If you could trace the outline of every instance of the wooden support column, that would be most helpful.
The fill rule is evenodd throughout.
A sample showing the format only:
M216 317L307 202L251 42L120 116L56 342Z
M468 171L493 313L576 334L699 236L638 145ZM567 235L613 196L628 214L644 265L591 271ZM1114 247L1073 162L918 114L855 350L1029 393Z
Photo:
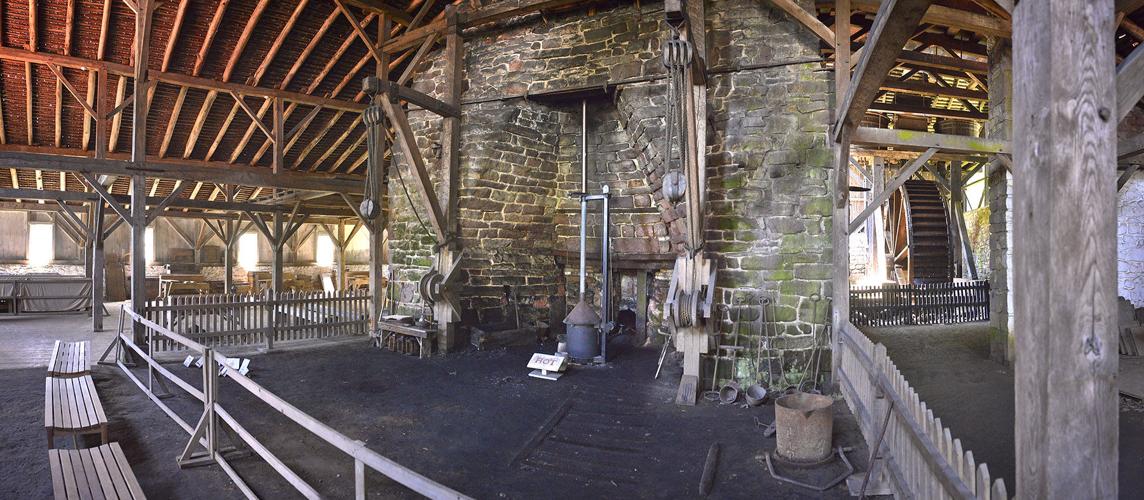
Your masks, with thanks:
M130 248L131 260L131 308L141 314L144 310L146 299L146 243L145 239L146 223L145 199L146 195L146 178L140 174L131 176L131 203L128 223L131 228ZM140 343L144 342L144 331L141 324L134 322L135 342Z
M103 332L103 308L105 284L105 269L106 265L104 251L104 202L100 200L94 204L94 216L90 224L92 228L91 249L91 258L93 271L91 275L92 283L92 328L94 332Z
M949 204L950 214L949 227L951 248L953 251L954 277L962 278L966 277L967 264L964 258L960 228L960 219L964 210L964 194L963 163L959 161L950 161L949 166L949 189L950 197Z
M369 167L380 170L372 175L367 176L367 182L371 183L369 190L376 198L376 202L380 205L378 216L371 220L363 220L369 233L369 292L370 334L377 332L377 322L384 313L385 294L388 281L384 250L387 221L388 191L387 174L390 163L386 155L380 153L389 148L386 133L377 133L376 141L379 151L375 156L377 163ZM378 24L378 46L384 46L390 32L390 20L388 16L382 15ZM389 53L382 51L382 56L376 63L376 76L383 81L388 81Z
M835 33L835 54L836 106L834 116L835 126L839 132L833 145L834 165L834 202L832 216L832 312L831 323L834 332L841 331L849 320L849 230L850 222L848 210L849 200L849 144L852 128L846 124L847 110L843 98L848 95L850 80L850 0L836 0ZM832 382L836 377L841 357L838 351L839 342L831 342Z
M442 201L446 237L450 238L438 251L438 271L443 274L448 274L457 252L461 251L459 238L458 201L460 166L461 121L459 117L443 117L442 132L442 153L440 161L441 188L437 195ZM455 5L446 6L445 62L444 78L448 86L444 101L459 108L463 87L464 55L463 40L460 36ZM439 352L443 354L455 349L459 343L458 334L459 311L453 311L447 300L434 304L434 317L438 324L438 340Z
M238 224L236 221L226 220L225 225L226 230L222 236L224 244L224 287L225 293L233 293L234 287L234 279L233 279L235 259L235 245L240 235L237 234Z
M1117 112L1114 53L1114 0L1049 0L1042 2L1021 1L1013 14L1013 101L1013 223L1015 374L1016 495L1024 499L1116 498L1118 494L1118 418L1117 249L1116 140Z
M273 236L271 243L273 250L272 283L272 290L276 295L284 291L283 262L284 228L283 214L280 211L273 214Z
M884 212L879 210L869 218L868 231L870 231L870 258L871 270L870 274L884 280L887 276L886 246L885 245ZM878 199L885 190L885 160L881 157L874 157L872 168L872 185L868 199Z

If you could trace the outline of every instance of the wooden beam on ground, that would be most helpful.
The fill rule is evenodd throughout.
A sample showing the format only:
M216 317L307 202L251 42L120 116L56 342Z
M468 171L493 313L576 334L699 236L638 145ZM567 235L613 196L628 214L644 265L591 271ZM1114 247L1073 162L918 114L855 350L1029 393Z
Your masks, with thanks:
M866 208L857 216L850 221L847 230L847 234L851 234L861 227L866 219L871 215L884 203L908 180L937 152L937 148L930 148L924 154L920 156L900 171L892 181L886 185L884 190L868 204Z
M866 47L852 77L844 98L840 98L840 114L834 128L834 135L837 139L843 126L855 126L874 100L882 83L891 69L897 64L897 58L906 42L915 32L932 0L888 0L881 5L872 26Z
M1116 378L1118 373L1117 268L1117 206L1115 160L1116 136L1116 97L1113 0L1089 0L1081 3L1053 0L1046 2L1019 2L1013 16L1013 95L1013 274L1012 289L1017 360L1015 367L1015 404L1016 492L1023 498L1118 498L1118 397Z
M1144 43L1139 43L1131 54L1116 69L1116 88L1117 92L1116 115L1116 123L1122 121L1144 96Z

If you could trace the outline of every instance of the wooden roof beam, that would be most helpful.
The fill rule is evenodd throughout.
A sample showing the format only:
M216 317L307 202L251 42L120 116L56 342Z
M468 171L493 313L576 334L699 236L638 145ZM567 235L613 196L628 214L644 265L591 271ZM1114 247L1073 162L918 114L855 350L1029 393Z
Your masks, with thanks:
M1116 74L1117 108L1116 113L1116 124L1123 120L1144 96L1144 43L1139 43L1131 54L1117 67Z
M413 19L408 13L403 10L388 4L380 0L344 0L345 3L365 10L375 14L384 14L396 23L404 26L408 26L412 24ZM339 4L344 3L340 0L333 0Z
M896 149L915 150L924 150L930 148L938 148L941 152L972 154L988 156L994 154L1011 154L1011 143L1007 141L946 134L939 134L915 131L873 128L869 127L857 127L851 133L851 143L857 146L888 146Z
M204 36L204 40L197 54L192 71L192 76L198 76L201 72L222 20L225 11L229 4L230 0L220 0L211 19L207 32Z
M176 13L171 33L168 39L160 69L163 73L168 71L170 62L174 52L189 3L189 0L180 0Z
M286 101L341 110L360 112L366 108L363 104L303 93L289 91L282 88L274 89L254 86L176 73L149 71L148 81L226 93L234 92L253 97L278 97ZM114 75L131 76L134 70L132 66L114 63L48 53L35 53L10 47L0 47L0 59L47 64L51 63L64 67L105 70Z
M287 21L283 28L279 31L278 35L272 43L262 62L251 77L246 83L252 85L257 86L285 41L287 37L292 30L302 12L308 4L309 0L301 0L296 7Z
M995 17L939 5L930 5L923 15L921 22L941 26L961 29L979 34L1007 38L1011 37L1012 29L1009 21ZM871 13L877 12L883 3L892 0L851 0L851 6L853 10ZM815 5L828 6L833 6L833 0L818 0Z
M223 73L222 80L226 82L230 81L233 72L242 53L249 41L258 21L261 17L269 4L269 0L259 0L259 2L248 19L242 32L232 51L229 59Z
M872 27L869 40L853 75L845 96L839 99L839 115L834 127L834 137L839 137L843 128L856 125L875 98L883 81L895 65L905 43L915 33L916 29L932 0L889 0L881 5Z

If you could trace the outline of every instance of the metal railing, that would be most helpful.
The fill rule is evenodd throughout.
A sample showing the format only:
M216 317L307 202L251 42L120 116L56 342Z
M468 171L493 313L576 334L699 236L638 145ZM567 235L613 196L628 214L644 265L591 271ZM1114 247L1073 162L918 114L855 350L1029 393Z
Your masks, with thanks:
M850 320L854 325L879 327L884 326L950 324L988 320L990 311L989 292L989 282L983 280L911 285L890 285L850 288Z
M210 347L169 329L132 310L129 305L124 305L117 339L104 355L104 359L114 350L116 355L115 364L161 409L192 437L179 457L180 466L208 462L216 462L248 498L257 498L253 491L230 465L224 455L231 451L218 446L219 419L228 426L247 447L264 460L306 498L321 498L316 489L278 458L219 403L219 374L222 370L226 377L281 414L347 455L354 460L355 499L364 499L366 494L365 481L367 467L424 496L436 499L461 499L469 497L430 479L368 448L360 441L353 440L333 428L309 415L233 368L229 358ZM124 318L143 326L148 347L160 339L176 343L189 351L202 356L202 391L196 388L164 367L151 356L150 350L136 344L124 328ZM203 412L196 425L191 426L165 404L153 389L154 382L167 379L204 404ZM135 375L124 362L123 355L128 352L147 367L146 383Z
M896 497L905 498L941 499L946 498L996 500L1009 498L1002 479L991 480L987 464L977 464L971 451L965 449L919 397L887 355L885 347L874 343L848 321L836 334L836 354L840 359L836 376L840 389L853 413L866 440L882 459Z

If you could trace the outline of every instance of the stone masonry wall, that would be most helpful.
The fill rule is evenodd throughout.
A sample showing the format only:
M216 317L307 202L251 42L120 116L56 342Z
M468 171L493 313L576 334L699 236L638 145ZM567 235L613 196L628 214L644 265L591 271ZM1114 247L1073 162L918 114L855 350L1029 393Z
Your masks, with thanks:
M997 168L986 178L990 212L989 256L990 308L990 357L995 361L1008 364L1014 360L1014 348L1011 292L1009 285L1012 279L1012 261L1010 251L1012 247L1012 183L1011 176L1005 168ZM986 137L998 139L1008 139L1011 135L1012 56L1011 41L991 38L988 43L990 116L985 128Z
M579 218L568 192L579 189L579 102L557 102L524 95L613 84L608 97L593 99L589 137L591 191L606 181L615 194L614 249L623 254L673 254L679 244L681 208L666 202L661 195L663 122L665 93L659 47L668 34L660 3L645 2L564 14L529 17L511 24L466 34L465 85L462 125L461 233L465 254L465 317L470 322L489 322L500 313L504 284L517 286L531 318L560 318L566 280L555 263L554 249L573 249ZM776 296L777 347L783 350L787 373L797 374L810 352L812 333L830 316L824 304L816 310L811 295L830 296L831 246L830 150L826 139L832 92L830 73L821 63L818 38L780 10L753 0L728 0L707 3L708 59L708 163L707 250L719 257L716 302ZM432 240L418 223L392 172L389 186L393 260L406 310L416 310L415 281L430 263ZM432 147L439 134L439 119L415 110L409 116L430 169L438 170ZM436 96L442 90L440 57L431 56L413 87ZM669 269L657 272L649 312L661 315ZM741 356L739 366L719 377L749 378L751 361ZM733 308L720 307L721 331L730 333ZM741 309L744 324L759 317L759 306ZM757 328L741 330L740 345L752 345ZM395 155L397 167L410 179L403 157ZM589 234L599 234L596 221Z

